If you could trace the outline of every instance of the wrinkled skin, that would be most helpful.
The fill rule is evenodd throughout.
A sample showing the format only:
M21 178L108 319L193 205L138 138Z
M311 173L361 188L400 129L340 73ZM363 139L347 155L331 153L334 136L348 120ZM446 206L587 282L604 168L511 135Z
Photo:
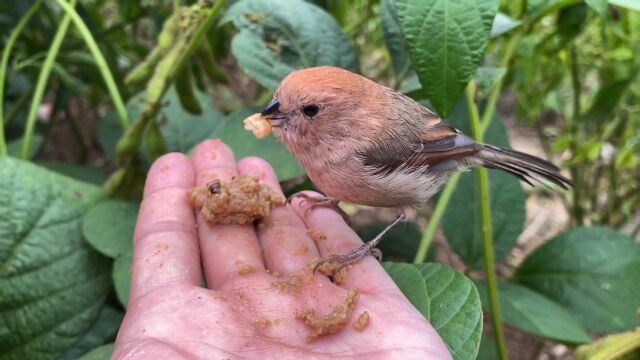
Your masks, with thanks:
M305 203L301 201L276 209L256 227L248 225L224 225L209 227L193 211L185 196L188 189L196 185L202 186L214 179L228 180L235 174L258 176L261 182L281 192L274 170L260 158L247 158L237 163L228 147L219 141L206 141L197 148L192 160L180 154L167 154L156 161L149 173L136 230L131 292L127 313L116 341L115 359L244 359L356 358L451 359L447 348L432 327L407 300L377 262L371 256L354 265L340 287L319 274L291 290L274 284L298 274L309 274L309 260L347 251L363 243L336 212L325 208L314 209L305 215ZM337 334L323 336L312 342L306 342L311 329L295 316L298 310L311 308L322 314L329 314L334 306L343 302L349 289L358 288L361 295L349 324ZM370 322L363 332L355 331L351 325L364 310L370 313ZM308 228L319 229L327 238L314 240L307 233ZM201 287L203 272L208 288ZM277 271L281 277L272 276Z

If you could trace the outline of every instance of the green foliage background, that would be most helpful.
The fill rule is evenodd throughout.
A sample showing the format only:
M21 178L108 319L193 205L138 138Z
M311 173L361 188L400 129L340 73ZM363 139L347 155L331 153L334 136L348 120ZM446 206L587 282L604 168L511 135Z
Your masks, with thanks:
M476 140L509 147L509 137L498 107L537 133L548 156L562 163L577 185L571 192L552 194L545 188L525 189L515 178L482 170L455 176L432 205L426 229L416 223L393 231L382 245L388 259L385 269L444 339L455 359L507 358L502 322L534 337L576 348L577 359L610 359L639 356L640 261L638 242L640 207L640 80L640 3L636 0L376 0L268 0L205 1L29 0L0 3L0 100L0 359L107 358L128 302L133 232L146 171L154 159L169 151L188 153L205 138L220 138L232 147L238 158L257 154L272 163L287 193L312 187L298 162L273 137L259 142L241 127L241 119L265 106L282 77L295 69L323 65L337 66L363 74L421 101ZM560 197L570 215L572 228L547 241L516 265L501 260L513 252L526 220L525 203L529 195ZM454 268L424 260L437 258L438 249L430 245L440 228L459 261ZM358 230L366 240L383 225L374 224ZM483 312L493 321L491 335L483 334ZM62 140L56 130L61 126L70 129ZM496 272L496 262L508 270Z

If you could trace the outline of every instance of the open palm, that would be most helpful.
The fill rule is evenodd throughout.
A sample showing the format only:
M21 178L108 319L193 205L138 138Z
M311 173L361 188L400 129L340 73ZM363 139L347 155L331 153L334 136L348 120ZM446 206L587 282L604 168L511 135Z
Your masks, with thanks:
M209 227L194 213L185 196L186 191L195 185L203 185L215 179L225 181L238 174L256 176L261 182L281 191L274 170L260 158L247 158L237 163L228 147L219 141L206 141L195 150L192 160L180 154L168 154L156 161L149 173L136 230L131 295L126 316L117 338L114 359L180 359L184 358L227 359L255 358L259 359L320 358L386 358L451 359L445 345L432 327L409 302L373 258L367 258L350 269L340 287L323 275L308 276L311 259L345 252L363 243L336 212L319 207L305 214L305 205L299 201L273 210L269 217L256 226L229 225ZM302 309L311 309L318 314L330 314L336 305L343 303L352 289L357 289L360 295L349 324L339 332L308 341L312 331L297 315ZM371 316L368 325L362 332L350 326L365 310ZM206 288L202 287L202 273L206 279Z

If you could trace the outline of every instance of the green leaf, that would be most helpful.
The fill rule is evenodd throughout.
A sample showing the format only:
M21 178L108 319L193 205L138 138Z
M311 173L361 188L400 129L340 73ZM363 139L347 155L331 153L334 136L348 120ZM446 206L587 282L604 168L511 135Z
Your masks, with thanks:
M423 276L415 265L406 263L392 262L384 262L383 265L385 270L407 298L412 304L426 319L431 319L429 298L427 294L427 290Z
M163 102L168 103L168 106L164 108L161 115L163 120L160 124L160 129L163 135L168 151L185 153L202 141L218 126L224 116L214 107L211 99L200 91L196 90L195 95L202 107L203 111L201 115L194 115L184 110L180 104L175 88L171 87L165 96Z
M413 222L409 222L400 226L394 228L385 235L385 241L382 241L378 247L382 252L385 259L393 261L406 262L412 262L416 254L422 235L418 226ZM381 232L388 224L377 223L363 227L357 231L359 236L363 239L367 240L371 239ZM433 255L433 251L429 254Z
M77 359L82 355L87 353L93 349L106 343L114 340L123 319L124 315L122 312L110 306L105 305L100 312L99 316L86 334L65 354L59 360L73 359Z
M458 254L466 265L472 268L481 268L483 264L483 255L479 190L474 171L462 175L460 181L443 216L442 223L445 234L454 251ZM525 219L525 193L518 179L508 174L496 170L489 172L494 248L496 261L500 260L515 246L517 239L523 230ZM487 130L485 138L486 142L500 147L508 147L508 140L505 128L500 118L495 117ZM463 132L470 133L467 111L462 100L448 121Z
M557 34L561 37L563 46L572 40L581 33L583 27L587 18L587 6L583 3L578 3L562 8L559 12L557 18Z
M474 75L488 41L493 21L497 11L498 1L492 0L469 0L457 1L435 0L395 0L399 22L409 46L412 62L430 101L441 116L445 117L450 114L467 84Z
M235 27L240 31L232 40L232 52L245 72L263 86L273 90L285 76L294 70L304 68L325 65L341 67L355 72L359 70L356 50L343 33L334 19L319 7L301 0L243 0L235 3L228 10L222 22L232 21Z
M4 156L0 161L0 214L0 243L0 309L2 313L0 351L5 359L53 359L63 354L83 336L95 321L109 290L109 261L84 242L81 231L81 217L91 204L104 196L99 188L56 174L32 164Z
M527 11L528 17L532 19L531 21L534 22L547 15L557 10L582 2L581 0L530 0L527 5Z
M640 358L640 331L611 335L603 338L591 344L579 346L576 352L576 360L610 360L614 359L619 360L631 360Z
M250 109L242 109L231 114L220 122L220 127L213 132L209 137L214 138L218 138L225 142L234 151L235 157L239 160L247 156L258 156L266 160L272 165L280 181L291 179L305 175L304 170L299 163L288 151L285 146L280 143L272 136L260 140L256 139L252 133L244 129L242 120L254 112Z
M516 284L505 282L499 283L500 306L504 322L521 330L544 337L564 342L575 343L584 343L591 340L584 328L574 317L559 305L534 291ZM478 289L485 311L490 311L486 283L480 283Z
M115 349L115 344L111 343L111 344L104 345L95 349L78 359L80 360L110 360L113 353Z
M117 297L121 304L125 307L127 307L130 293L131 275L131 268L133 260L133 253L125 253L117 257L114 263L112 276Z
M31 159L36 155L44 143L44 139L43 135L34 132L29 151L28 158ZM23 139L21 138L16 140L12 141L7 144L7 149L8 155L16 158L20 158L23 144Z
M640 11L640 2L637 0L608 0L608 3L614 5L626 8L630 10Z
M637 310L640 305L640 247L631 238L606 228L594 227L573 229L554 238L531 254L518 269L514 278L518 282L537 291L569 309L588 330L598 332L610 332L632 329L640 325L637 315Z
M97 185L101 185L107 180L108 176L102 169L98 167L58 162L38 162L38 165L42 166L50 170L75 179L85 182Z
M391 56L391 60L394 72L396 76L405 76L409 71L413 72L413 70L409 56L409 50L396 15L394 0L382 0L381 7L381 23L385 45Z
M429 320L447 345L454 359L458 360L465 359L475 359L478 352L482 334L483 318L480 299L475 284L468 278L459 272L442 264L432 263L416 264L424 278L430 302L431 316Z
M633 79L625 79L616 81L603 85L597 92L593 103L587 113L579 117L580 121L591 122L598 122L603 121L612 116L617 108L619 103Z
M510 31L515 28L521 25L521 21L516 20L501 12L498 12L494 18L491 30L491 39L499 36Z
M608 12L608 5L607 0L586 0L587 5L595 11L601 16L605 16Z
M97 250L108 257L114 258L122 254L131 253L133 248L133 239L137 217L139 209L139 204L120 200L108 200L97 204L90 209L83 218L82 227L83 233L88 242Z
M482 331L482 311L478 292L473 282L461 273L444 265L433 263L413 264L384 262L384 267L403 293L421 312L427 318L446 344L455 360L470 360L475 359L479 349ZM424 283L424 290L420 283L420 278ZM421 274L421 278L416 276ZM418 271L417 275L414 269Z

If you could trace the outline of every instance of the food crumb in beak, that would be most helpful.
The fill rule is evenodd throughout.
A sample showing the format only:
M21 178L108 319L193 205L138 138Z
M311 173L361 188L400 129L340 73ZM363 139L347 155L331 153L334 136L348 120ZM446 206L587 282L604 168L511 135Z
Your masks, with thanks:
M263 139L272 133L272 127L270 121L259 113L256 113L246 118L243 122L245 129L252 131L255 137L259 139Z

